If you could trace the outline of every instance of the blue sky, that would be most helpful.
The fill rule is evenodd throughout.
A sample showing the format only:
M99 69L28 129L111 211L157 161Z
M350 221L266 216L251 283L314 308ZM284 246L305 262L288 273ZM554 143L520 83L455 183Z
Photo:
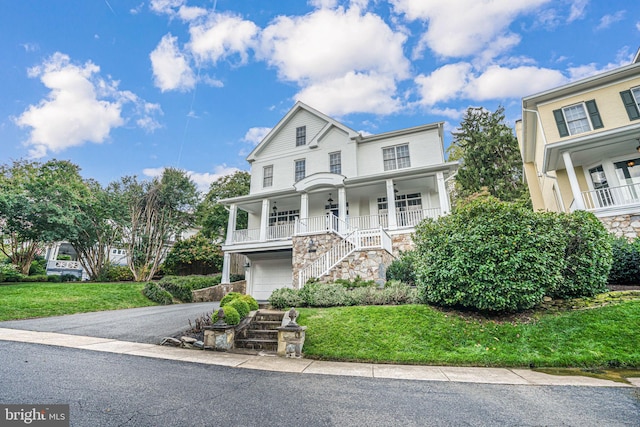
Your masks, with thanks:
M219 176L249 167L244 158L298 99L363 133L376 133L445 120L447 142L468 106L481 106L493 110L503 104L509 125L519 118L521 97L630 63L640 45L640 2L625 0L274 0L72 0L60 1L24 0L0 2L0 164L20 159L67 159L81 166L83 177L96 179L105 184L126 175L155 176L165 167L184 168L204 191Z

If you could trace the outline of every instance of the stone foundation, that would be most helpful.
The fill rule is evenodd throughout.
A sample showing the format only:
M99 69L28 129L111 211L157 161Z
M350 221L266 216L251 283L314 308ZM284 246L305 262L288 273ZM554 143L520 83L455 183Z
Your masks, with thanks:
M202 302L221 301L223 296L232 291L244 294L246 293L246 281L243 280L229 284L221 284L214 286L192 291L193 302Z
M610 217L605 217L599 218L600 220L609 231L617 237L626 237L629 239L634 239L640 236L640 214L628 214L626 215L622 215Z
M405 252L414 249L414 245L412 237L414 233L405 233L403 234L391 235L392 240L393 256L397 257L403 252Z
M318 234L301 236L294 236L292 239L292 249L293 284L294 288L298 288L298 279L299 271L305 266L315 261L326 252L335 244L341 241L341 237L333 233ZM312 240L313 244L309 245Z

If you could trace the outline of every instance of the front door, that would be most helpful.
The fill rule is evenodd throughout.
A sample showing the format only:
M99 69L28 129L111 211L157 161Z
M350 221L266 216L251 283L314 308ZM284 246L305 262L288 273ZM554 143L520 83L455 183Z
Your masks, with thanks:
M597 207L604 207L609 206L613 204L613 199L609 187L605 173L601 164L595 167L590 169L589 168L589 172L595 193L594 201Z

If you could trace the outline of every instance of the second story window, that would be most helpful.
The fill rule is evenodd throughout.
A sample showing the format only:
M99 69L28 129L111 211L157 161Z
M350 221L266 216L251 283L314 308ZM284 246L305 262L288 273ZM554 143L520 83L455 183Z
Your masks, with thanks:
M296 182L301 180L305 178L306 174L306 162L303 158L302 160L296 160L295 163L295 180Z
M630 90L620 92L621 97L629 118L631 120L635 120L640 119L640 112L639 108L640 104L640 87L637 87Z
M408 144L404 144L391 147L383 148L383 157L384 169L385 171L399 169L403 168L407 168L411 166L410 161L409 148Z
M296 146L302 146L306 144L306 126L296 127Z
M273 185L273 165L268 165L270 166L265 166L263 169L263 188L270 187Z
M596 103L594 99L586 102L565 107L553 111L559 133L561 137L578 134L604 127Z
M336 152L334 153L330 153L329 156L329 160L330 172L336 174L341 174L341 154L340 152Z

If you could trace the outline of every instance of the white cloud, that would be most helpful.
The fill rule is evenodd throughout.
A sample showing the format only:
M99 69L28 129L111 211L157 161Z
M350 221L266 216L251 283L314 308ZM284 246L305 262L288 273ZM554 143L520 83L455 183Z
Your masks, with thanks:
M596 30L600 30L608 28L613 24L620 21L624 18L626 11L620 10L613 14L609 14L605 15L601 18Z
M130 14L135 15L139 14L143 10L144 6L144 1L137 6L130 9L129 12Z
M253 46L255 37L259 29L253 22L245 20L238 16L227 14L222 14L212 13L205 22L191 25L189 30L191 38L187 48L193 53L195 57L202 61L209 61L215 65L219 60L235 54L239 55L243 64L247 61L249 49Z
M37 78L50 90L48 96L36 105L31 105L18 117L13 120L20 127L31 128L28 140L24 143L30 147L30 157L44 157L49 152L59 152L71 147L80 146L87 142L101 143L108 139L111 130L124 125L128 117L134 118L137 125L147 131L152 131L160 126L154 117L163 113L158 104L147 103L132 92L118 89L119 82L99 77L100 68L89 60L83 65L72 64L68 55L57 52L41 64L28 69L28 77Z
M170 33L164 36L158 45L150 55L154 77L154 84L164 92L170 90L186 91L193 88L196 83L196 79L186 57L180 50L177 44L177 38L172 36Z
M208 192L211 184L224 176L231 175L241 170L234 167L229 167L225 164L214 166L213 172L205 172L203 173L191 171L186 171L187 176L195 183L199 192L204 193ZM164 167L160 167L156 168L147 168L143 169L143 174L151 178L160 177L166 168Z
M318 8L334 8L337 4L337 0L309 0L308 3L312 6Z
M251 127L246 133L242 140L242 141L250 143L253 146L255 146L262 141L271 130L273 128L265 127Z
M444 57L463 57L476 54L490 47L497 41L509 40L502 49L511 47L515 36L509 30L509 25L519 16L533 11L551 0L490 0L486 1L468 0L390 0L397 13L404 14L409 21L421 20L429 23L419 45L423 47L427 46L438 55Z
M208 13L206 9L199 7L191 7L182 5L178 10L178 16L184 21L190 21L195 20L201 17L206 15Z
M39 50L39 45L36 43L24 43L20 45L24 48L25 52L34 52Z
M310 105L328 115L340 117L347 114L361 112L380 114L390 114L397 111L401 108L401 102L395 97L396 89L396 84L393 78L389 76L348 72L345 76L313 84L305 88L297 94L295 98Z
M155 12L160 14L164 14L171 15L175 14L175 10L181 7L185 2L185 0L151 0L150 5L150 9Z
M569 18L568 16L567 22L570 23L576 20L583 18L585 14L585 10L590 0L573 0L571 4Z
M107 82L97 77L99 67L89 61L82 65L71 64L69 56L57 52L40 66L29 69L28 76L34 78L39 78L50 91L46 99L41 100L38 104L29 106L15 121L18 126L31 128L26 144L31 147L30 156L35 157L43 157L48 151L59 152L67 148L81 145L87 142L101 143L108 137L111 129L124 125L124 120L121 115L122 103L122 93L113 92L109 94L120 99L113 101L99 98L97 91L107 96L118 84L114 82Z
M459 63L446 65L436 70L428 76L420 75L415 80L419 88L420 98L419 103L425 106L430 106L455 99L467 99L475 101L496 100L502 100L506 98L519 98L528 94L539 92L565 83L569 80L559 71L531 66L523 66L512 68L497 66L490 67L478 75L474 74L472 66L467 63Z

